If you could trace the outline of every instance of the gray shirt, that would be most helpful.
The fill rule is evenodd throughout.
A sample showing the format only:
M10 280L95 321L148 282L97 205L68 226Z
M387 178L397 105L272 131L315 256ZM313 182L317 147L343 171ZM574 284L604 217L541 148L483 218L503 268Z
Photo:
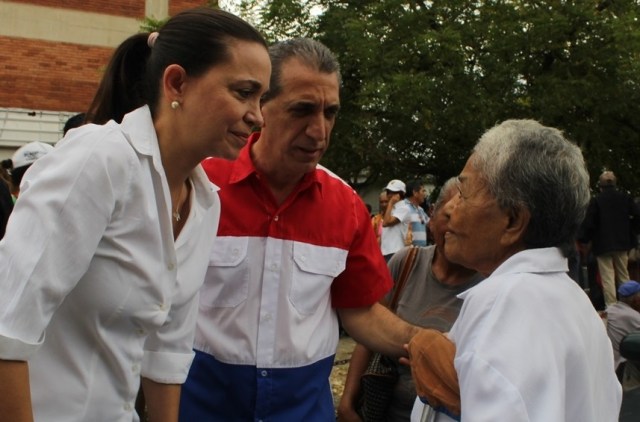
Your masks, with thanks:
M410 273L399 299L396 314L410 323L422 327L436 329L443 332L448 332L458 316L463 301L455 296L460 293L477 284L483 277L479 274L475 274L466 284L455 286L449 286L442 283L435 277L431 268L435 250L435 246L419 248L413 268ZM398 365L399 379L395 389L393 401L388 411L386 420L390 422L409 421L411 411L416 395L415 388L411 375L410 368L403 365ZM395 281L399 276L406 256L409 249L405 248L397 252L389 263L389 268Z
M620 363L626 360L620 356L619 347L620 343L625 336L631 332L640 331L640 313L627 304L619 301L607 307L607 332L613 346L615 368L617 368Z

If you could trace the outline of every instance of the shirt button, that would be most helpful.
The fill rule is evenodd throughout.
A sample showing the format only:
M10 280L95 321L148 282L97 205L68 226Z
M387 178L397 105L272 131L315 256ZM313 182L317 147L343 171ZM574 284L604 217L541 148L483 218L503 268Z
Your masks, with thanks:
M279 216L277 214L274 218L274 221L278 221L279 220Z
M139 372L139 365L137 364L133 364L132 367L132 371L134 374Z
M145 334L145 332L142 328L138 328L136 331L137 334L141 336Z
M131 411L133 409L130 403L125 403L124 406L124 410L127 411Z
M271 266L271 268L273 271L277 271L278 267L279 266L275 263L274 262Z
M158 305L158 309L161 311L165 311L167 307L166 304L163 303L163 304Z
M173 271L175 267L176 266L172 263L170 263L167 265L167 269L170 271Z
M261 373L262 376L265 377L269 374L268 373L266 370L262 370Z
M266 321L270 321L271 319L271 314L268 313L264 315L264 320Z

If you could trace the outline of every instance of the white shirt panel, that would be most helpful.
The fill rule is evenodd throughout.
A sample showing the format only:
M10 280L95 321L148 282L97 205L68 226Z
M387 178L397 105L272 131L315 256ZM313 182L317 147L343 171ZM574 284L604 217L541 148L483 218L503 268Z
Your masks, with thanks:
M331 305L331 286L334 278L344 270L347 251L336 248L314 245L288 240L270 238L219 236L217 241L200 299L200 317L197 324L195 348L213 355L222 362L233 364L255 365L261 368L293 368L310 364L335 353L338 341L337 330L337 319Z

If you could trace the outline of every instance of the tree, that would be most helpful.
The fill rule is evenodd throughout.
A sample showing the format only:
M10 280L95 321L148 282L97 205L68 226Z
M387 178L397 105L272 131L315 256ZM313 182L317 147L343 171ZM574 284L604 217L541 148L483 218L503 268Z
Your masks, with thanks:
M263 3L245 2L242 10L253 15L258 27L273 41L295 36L311 36L323 42L337 54L342 66L342 108L324 164L358 188L395 177L410 179L431 175L437 184L460 171L470 150L484 130L507 118L533 118L562 130L582 147L593 181L605 167L614 170L622 184L636 194L640 193L640 175L633 171L640 158L640 56L639 1L524 0L378 0L324 1L277 0Z

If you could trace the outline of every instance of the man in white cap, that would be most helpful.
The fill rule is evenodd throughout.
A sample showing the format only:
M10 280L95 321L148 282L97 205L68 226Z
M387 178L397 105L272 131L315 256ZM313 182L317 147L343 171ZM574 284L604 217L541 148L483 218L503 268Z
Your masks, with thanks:
M406 246L407 228L402 222L405 216L407 210L403 200L407 189L406 185L400 180L394 179L387 184L384 189L387 193L387 198L389 201L382 220L382 235L380 238L380 248L385 260L388 262L394 254Z
M640 331L640 284L636 281L629 281L620 285L617 291L619 297L618 301L607 308L607 332L613 346L615 365L619 378L625 389L640 385L640 369L632 362L627 362L620 354L619 348L620 343L627 334Z
M27 144L19 148L12 156L12 167L11 171L12 185L12 194L16 199L19 195L21 181L24 174L31 165L38 159L50 152L54 147L49 144L36 141Z

